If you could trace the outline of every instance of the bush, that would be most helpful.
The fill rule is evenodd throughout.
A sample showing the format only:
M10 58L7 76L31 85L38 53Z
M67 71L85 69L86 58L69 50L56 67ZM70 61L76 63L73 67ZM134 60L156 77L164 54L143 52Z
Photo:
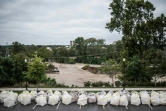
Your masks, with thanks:
M103 81L94 82L86 81L88 82L84 82L84 87L91 87L89 86L96 87L112 87L112 85L108 82L101 82Z
M115 81L115 83L116 87L120 87L122 85L120 81Z
M84 83L84 87L90 87L91 86L91 82L89 81L85 82Z

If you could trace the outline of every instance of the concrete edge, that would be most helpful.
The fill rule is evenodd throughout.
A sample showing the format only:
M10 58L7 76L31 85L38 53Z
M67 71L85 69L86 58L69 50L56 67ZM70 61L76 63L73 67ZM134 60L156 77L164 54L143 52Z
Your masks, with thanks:
M54 90L62 91L66 90L67 91L72 91L70 90L77 91L83 91L81 90L88 91L102 91L102 90L106 91L113 90L114 91L121 90L124 88L38 88L38 90L43 90L44 91L51 90L56 91ZM130 91L134 90L138 91L143 90L154 90L159 91L166 90L166 88L125 88L125 89ZM27 89L25 88L0 88L0 91L7 90L18 91L22 91ZM28 88L28 90L37 90L37 88Z

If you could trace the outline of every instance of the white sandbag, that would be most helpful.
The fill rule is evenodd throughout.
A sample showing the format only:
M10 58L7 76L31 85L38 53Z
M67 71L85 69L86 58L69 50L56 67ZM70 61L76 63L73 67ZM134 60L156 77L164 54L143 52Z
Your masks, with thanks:
M4 99L4 106L7 107L11 107L15 105L16 99L12 97L8 97Z
M72 103L72 97L67 93L69 92L64 91L62 97L62 103L66 105L67 105L71 103Z
M45 97L42 95L38 96L36 99L37 105L42 106L43 106L47 104L47 100L46 97Z
M165 91L161 91L159 95L160 99L161 105L166 105L166 92Z
M138 93L139 92L134 92L136 91L132 92L131 97L131 103L132 105L136 105L137 106L141 104L140 97Z
M62 99L62 95L61 92L57 91L55 91L54 94L59 96L60 99Z
M30 93L31 97L31 100L35 100L35 99L37 96L37 91L33 91L33 89Z
M48 90L46 93L48 97L52 95L53 95L53 94L52 90Z
M78 102L77 101L79 97L79 93L74 91L71 91L70 94L72 98L72 103L74 102Z
M107 102L111 102L111 100L113 93L112 91L109 91L106 96L107 98Z
M140 94L142 104L145 104L150 105L150 97L147 91L141 91Z
M118 105L125 106L126 106L126 109L128 105L128 101L126 95L122 95L120 98L120 104Z
M128 102L131 102L131 95L129 91L125 90L123 90L121 94L121 96L124 95L126 95Z
M103 106L107 104L107 96L105 95L99 95L97 99L97 104L99 105L103 105Z
M45 92L43 91L41 91L37 93L37 96L44 95L45 95Z
M26 105L30 104L31 102L31 95L27 93L23 93L25 92L21 93L18 97L18 100L21 104Z
M89 93L88 96L88 103L95 103L97 101L95 93Z
M3 103L5 98L7 98L9 94L9 91L7 91L3 90L0 95L0 102Z
M83 106L87 104L87 96L85 94L81 94L83 95L80 95L78 99L77 104Z
M113 105L118 106L120 101L120 94L117 92L115 92L112 97L111 100L110 104Z
M152 105L156 106L161 104L160 98L159 97L159 93L154 91L152 91L151 94L151 98L150 98Z
M58 95L52 94L54 95L49 96L48 103L48 104L53 105L57 104L60 99Z

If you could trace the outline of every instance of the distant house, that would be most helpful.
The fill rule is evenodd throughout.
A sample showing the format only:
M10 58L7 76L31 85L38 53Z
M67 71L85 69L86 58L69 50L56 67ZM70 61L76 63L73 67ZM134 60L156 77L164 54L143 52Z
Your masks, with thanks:
M45 47L49 50L51 51L53 50L49 47Z

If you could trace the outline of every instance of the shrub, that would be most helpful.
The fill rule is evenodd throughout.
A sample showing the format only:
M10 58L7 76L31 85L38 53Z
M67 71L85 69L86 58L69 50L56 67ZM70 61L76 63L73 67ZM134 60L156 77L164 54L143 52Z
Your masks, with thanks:
M119 81L115 81L115 83L116 87L120 87L121 86L121 82Z
M85 82L84 83L84 87L90 87L91 86L91 82L89 81Z

